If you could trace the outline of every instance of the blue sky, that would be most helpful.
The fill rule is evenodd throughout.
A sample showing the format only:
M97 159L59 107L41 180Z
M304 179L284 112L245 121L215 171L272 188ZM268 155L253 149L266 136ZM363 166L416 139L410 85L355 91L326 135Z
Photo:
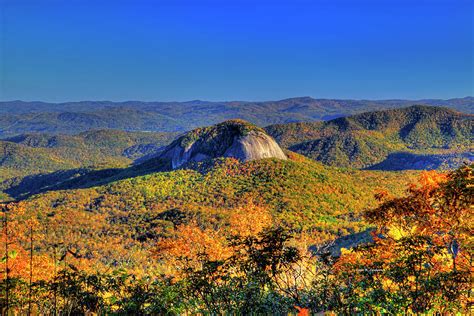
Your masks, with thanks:
M383 99L390 98L440 98L461 97L474 94L473 61L473 1L453 0L407 1L403 0L353 1L334 0L248 1L215 0L211 1L158 1L0 0L0 77L0 100L39 100L46 101L111 100L272 100L298 96L311 96L317 98Z

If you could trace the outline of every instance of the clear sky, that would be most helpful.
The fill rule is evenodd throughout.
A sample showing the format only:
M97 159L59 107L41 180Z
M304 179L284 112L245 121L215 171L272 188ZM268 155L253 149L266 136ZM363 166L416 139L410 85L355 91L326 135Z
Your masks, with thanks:
M0 0L0 80L0 100L40 100L45 101L120 100L272 100L297 96L311 96L317 98L385 99L390 98L440 98L461 97L474 94L473 61L473 1L469 0L345 0L234 1L230 0L192 1L168 0L145 1L141 0L90 1L70 0Z

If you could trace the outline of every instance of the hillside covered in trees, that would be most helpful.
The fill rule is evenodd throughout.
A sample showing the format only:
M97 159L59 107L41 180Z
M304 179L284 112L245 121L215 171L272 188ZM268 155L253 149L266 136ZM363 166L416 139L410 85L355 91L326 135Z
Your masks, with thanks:
M416 175L373 171L343 171L326 167L297 155L290 155L290 160L266 159L241 163L234 159L218 160L203 173L189 169L155 173L88 189L48 192L25 201L4 205L2 239L6 247L2 265L6 275L2 282L3 289L8 292L6 304L19 311L31 310L46 313L69 310L79 313L94 312L148 314L196 312L209 313L223 311L244 313L254 311L282 314L300 309L349 313L366 311L391 312L461 311L467 308L469 265L472 254L469 250L472 210L472 166L449 174L425 173L416 181ZM335 238L376 226L370 246L343 251L339 258L325 254L324 250ZM417 182L405 194L403 190L409 182ZM309 246L318 249L316 256L308 252Z
M111 169L143 164L148 171L164 170L161 162L152 160L166 153L169 164L191 160L198 161L227 155L225 151L233 152L240 151L238 159L250 154L245 148L253 142L267 148L267 153L261 157L283 157L283 153L271 139L259 141L267 136L249 138L238 146L240 141L231 137L231 127L225 137L213 139L219 125L232 127L232 124L223 123L214 127L202 127L186 134L171 147L166 148L180 133L127 132L116 130L99 130L84 132L76 135L35 133L17 135L0 140L2 150L0 158L0 188L3 192L0 199L15 198L41 192L48 188L70 188L61 184L79 177L86 185L89 181L83 176L88 175L98 180L122 172ZM292 123L267 126L264 130L283 147L325 164L337 167L363 168L377 170L402 170L451 169L473 160L473 116L445 108L422 106L413 106L407 108L370 112L323 122ZM237 120L227 122L241 122L242 128L236 135L244 136L246 129L260 130L257 126ZM136 168L127 173L138 175ZM198 139L201 132L207 140Z
M271 135L284 147L316 160L332 166L383 169L390 169L390 165L394 166L392 170L415 169L437 169L444 166L450 168L462 165L462 161L472 161L474 134L474 116L454 111L446 108L422 106L417 105L405 108L364 113L325 122L295 123L268 126L266 130Z
M60 172L55 182L64 181L65 171L83 169L94 170L115 167L124 167L129 165L137 159L147 159L149 155L154 156L166 145L177 137L177 133L161 133L127 132L115 130L96 130L74 135L24 134L0 140L0 190L4 190L19 183L27 176L44 175L55 172Z

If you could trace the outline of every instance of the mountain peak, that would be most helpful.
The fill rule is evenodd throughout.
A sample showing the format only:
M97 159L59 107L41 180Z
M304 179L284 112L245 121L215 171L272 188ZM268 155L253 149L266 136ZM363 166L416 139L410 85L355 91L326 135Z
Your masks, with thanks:
M160 158L169 161L173 170L191 162L198 162L210 159L222 157L232 157L242 161L246 161L267 158L272 158L287 159L279 145L262 129L248 122L238 119L233 119L208 127L198 128L187 133L176 140L166 148Z

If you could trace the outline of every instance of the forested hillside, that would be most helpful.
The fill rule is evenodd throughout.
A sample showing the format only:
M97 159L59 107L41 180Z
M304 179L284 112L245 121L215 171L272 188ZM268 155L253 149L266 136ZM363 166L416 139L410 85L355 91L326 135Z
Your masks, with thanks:
M360 211L377 205L373 195L382 190L387 190L396 195L402 194L405 184L415 177L415 173L393 173L361 171L341 171L327 167L298 155L292 154L290 160L266 159L240 163L232 158L215 160L197 171L190 169L152 173L86 189L48 192L31 198L19 204L31 216L38 219L38 223L49 237L45 241L60 244L62 256L72 250L76 255L67 260L68 264L80 264L82 268L105 270L112 261L118 267L130 269L142 269L144 264L156 265L160 263L151 261L143 252L154 244L157 239L182 238L180 231L196 225L205 232L219 234L233 228L229 225L252 225L253 216L260 216L252 212L261 212L262 225L275 224L305 235L308 241L320 242L345 234L359 231L367 226L360 220ZM47 255L47 246L41 252ZM106 229L108 237L102 236ZM124 258L123 252L129 252ZM102 238L110 239L109 243Z
M156 153L158 149L167 145L180 134L174 133L127 132L118 130L92 130L75 135L54 135L41 133L31 134L24 134L4 139L4 141L10 142L34 148L47 148L58 152L69 159L74 159L81 162L88 161L92 164L100 159L94 159L94 154L101 154L104 156L120 156L131 159L140 158L146 155Z
M329 165L338 166L363 168L398 164L400 169L409 169L414 166L418 169L429 169L430 163L435 169L442 166L442 163L433 162L437 155L444 155L444 167L453 167L465 160L469 161L473 150L474 116L469 114L465 114L444 108L423 106L413 106L407 108L370 112L323 122L305 123L294 123L270 126L265 129L282 145L294 151ZM429 155L435 155L432 160Z
M19 203L7 205L3 213L3 241L9 245L3 265L9 268L5 285L9 292L9 302L18 310L54 311L65 310L128 313L169 313L261 310L270 313L293 311L297 308L318 311L424 311L434 308L462 310L466 305L466 265L470 254L462 249L455 272L443 238L429 241L422 238L437 236L423 230L419 222L435 232L443 232L450 227L452 236L465 250L469 210L465 204L473 200L468 190L472 181L472 168L465 168L451 175L424 174L417 185L410 186L408 198L390 200L390 196L403 196L404 187L417 177L412 173L395 173L375 171L344 171L325 166L294 154L288 160L266 159L240 163L234 159L217 160L200 172L188 169L149 174L87 189L49 192ZM363 230L370 225L378 225L381 234L399 237L385 241L374 235L376 249L347 251L343 249L341 258L313 257L306 251L311 244L324 253L325 243L337 237ZM376 274L385 281L382 285L363 273L368 259L375 272L382 264L388 271ZM411 270L416 251L425 249L425 243L437 245L432 252L422 252L422 268ZM410 288L422 284L424 296L419 296ZM454 195L458 203L437 204ZM453 286L450 297L444 297L444 286ZM460 226L448 226L457 214ZM387 201L376 210L377 199ZM392 275L403 271L403 281ZM440 214L439 205L446 205L445 213ZM424 262L435 265L429 272ZM353 276L352 283L348 283L347 273ZM411 203L421 203L422 210ZM448 222L443 224L436 215ZM422 248L413 248L413 242ZM401 225L399 218L407 222ZM403 211L412 216L405 217Z
M135 160L140 158L145 159L158 153L162 147L170 143L178 135L174 133L158 133L128 132L113 130L97 130L74 135L24 134L0 140L0 190L5 190L17 183L27 176L31 177L35 175L44 174L62 170L69 170L83 168L94 170L115 167L124 167L129 165ZM65 172L61 172L54 182L64 181Z

